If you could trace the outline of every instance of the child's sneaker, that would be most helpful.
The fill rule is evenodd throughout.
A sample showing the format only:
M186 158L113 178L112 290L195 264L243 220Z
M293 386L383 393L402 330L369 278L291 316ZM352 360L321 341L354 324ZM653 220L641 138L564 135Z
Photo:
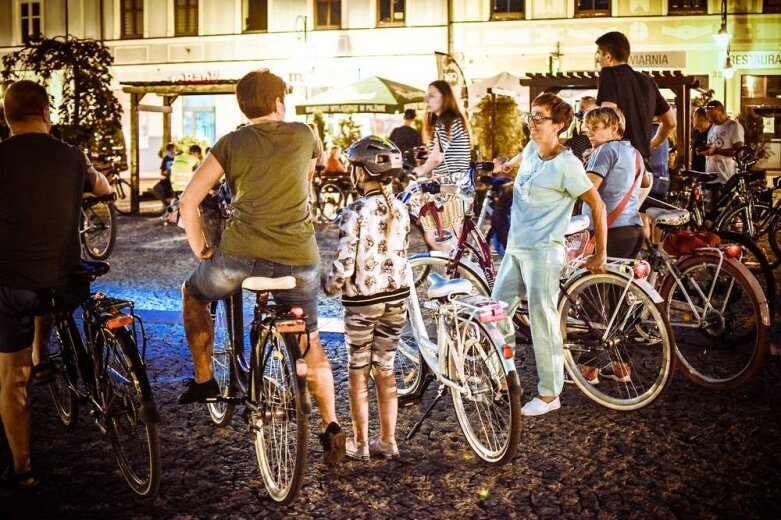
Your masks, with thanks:
M350 438L346 440L345 446L346 456L353 459L365 461L370 459L369 443L360 443L354 440L354 438Z
M580 365L579 369L580 369L581 374L586 380L589 384L594 385L599 384L599 380L600 370L599 368L586 365Z
M631 381L631 369L628 364L621 362L614 361L599 371L603 378L622 383L627 383Z
M395 459L399 458L399 452L396 444L386 443L380 439L370 440L369 447L369 451L373 454L378 455L387 459Z

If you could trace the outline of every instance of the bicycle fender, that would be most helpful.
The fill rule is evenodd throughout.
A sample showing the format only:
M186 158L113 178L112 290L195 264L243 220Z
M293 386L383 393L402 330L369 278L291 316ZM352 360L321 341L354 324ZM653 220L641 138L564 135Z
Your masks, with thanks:
M647 280L643 279L632 278L632 283L640 288L645 293L649 296L655 305L659 305L665 302L658 292ZM628 279L630 275L626 272L622 270L620 266L608 264L606 267L606 271L610 273L615 274L623 278ZM571 283L585 275L591 274L589 270L585 268L581 268L573 274L565 288L569 286Z
M462 256L459 264L470 270L475 274L479 276L484 283L485 287L489 287L489 285L485 274L479 265L472 261ZM430 257L441 258L441 259L450 260L450 253L436 250L432 250L428 252Z
M497 356L501 361L504 368L507 374L515 372L516 368L514 361L514 356L510 359L506 359L504 356L503 348L506 343L504 336L500 330L494 325L490 325L486 324L486 329L491 339L492 346L496 349Z

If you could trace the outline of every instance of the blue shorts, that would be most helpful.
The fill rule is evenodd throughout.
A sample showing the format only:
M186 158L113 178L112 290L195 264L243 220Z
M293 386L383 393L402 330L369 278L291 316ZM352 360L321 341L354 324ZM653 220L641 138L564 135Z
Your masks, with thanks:
M247 259L224 254L217 250L211 258L201 261L185 283L185 288L190 295L202 302L210 302L226 298L240 290L242 282L250 276L273 277L294 276L296 280L296 288L289 290L272 292L275 301L280 304L302 307L307 315L306 324L310 332L317 331L317 306L320 283L320 264L304 266L289 266L261 259Z

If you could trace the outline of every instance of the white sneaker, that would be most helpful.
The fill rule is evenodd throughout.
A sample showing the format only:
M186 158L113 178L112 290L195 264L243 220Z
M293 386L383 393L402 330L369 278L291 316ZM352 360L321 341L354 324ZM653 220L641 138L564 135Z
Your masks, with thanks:
M551 402L547 403L538 397L536 397L523 406L521 412L523 416L534 416L543 415L560 408L560 400L558 396Z

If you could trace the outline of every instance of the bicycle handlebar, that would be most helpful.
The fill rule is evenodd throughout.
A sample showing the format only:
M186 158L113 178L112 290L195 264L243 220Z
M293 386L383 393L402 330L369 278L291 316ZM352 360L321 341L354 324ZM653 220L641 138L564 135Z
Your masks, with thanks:
M82 199L82 205L86 207L94 205L103 202L112 202L116 200L116 193L112 192L112 193L100 196L87 196Z

